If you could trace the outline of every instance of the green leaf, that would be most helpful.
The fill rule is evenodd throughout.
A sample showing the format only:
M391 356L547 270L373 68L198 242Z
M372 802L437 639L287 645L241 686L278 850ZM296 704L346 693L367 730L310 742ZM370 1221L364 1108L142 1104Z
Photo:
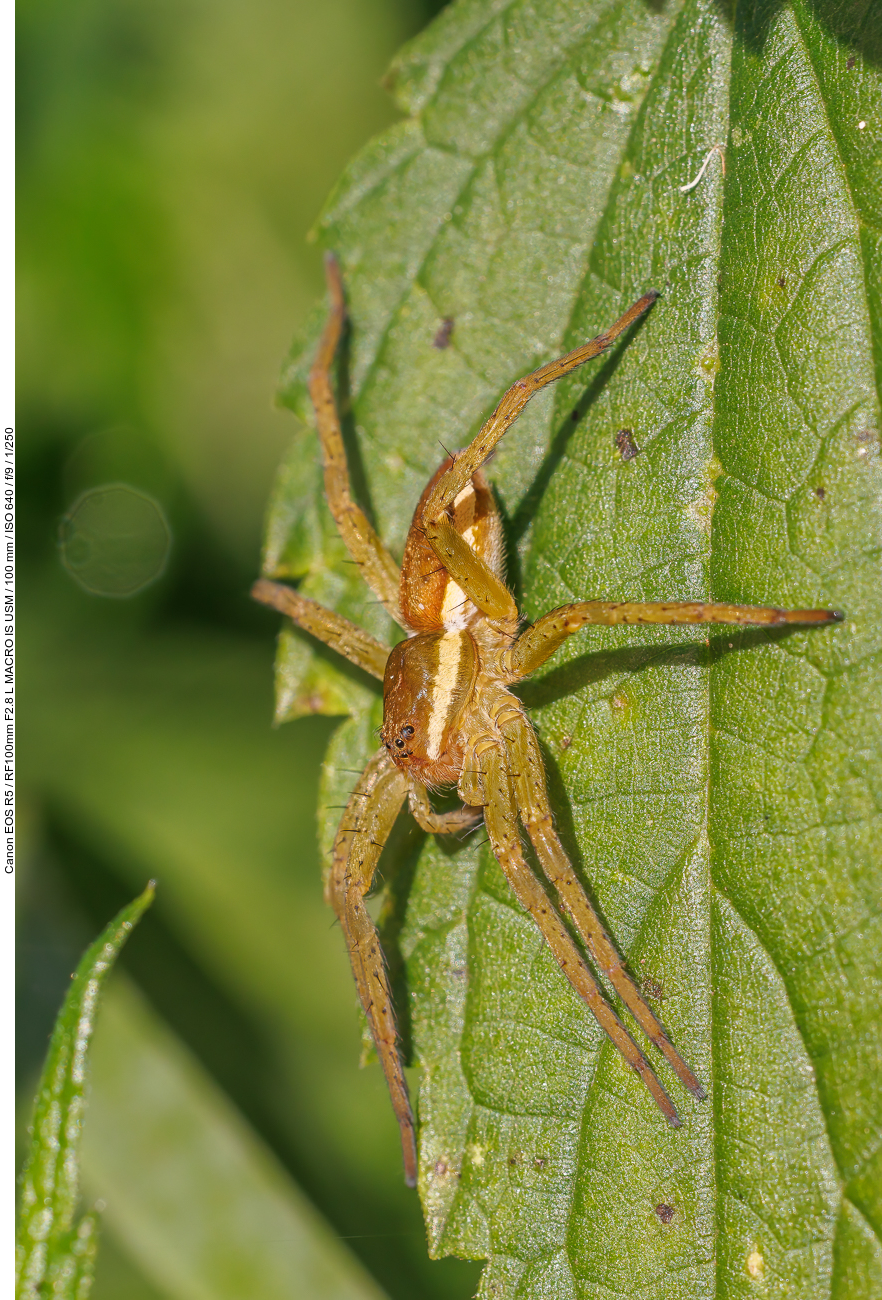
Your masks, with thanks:
M84 1179L106 1198L108 1223L146 1274L171 1297L209 1296L216 1300L253 1296L268 1300L309 1296L311 1300L382 1300L383 1294L206 1074L130 986L117 985L109 998L94 1057L94 1101L84 1141Z
M398 58L390 78L408 119L372 142L347 170L318 224L322 242L341 256L353 321L340 376L361 497L398 553L415 501L443 452L466 444L503 390L521 374L597 333L650 286L663 290L655 309L610 355L535 399L488 467L509 523L510 573L528 617L572 599L710 599L845 609L843 626L793 634L591 629L572 641L523 693L541 733L560 832L630 965L711 1094L698 1104L668 1078L685 1123L671 1132L569 987L485 851L425 846L403 929L420 1084L421 1188L432 1252L488 1259L480 1295L492 1298L783 1296L870 1298L882 1268L880 860L880 382L882 378L882 87L878 71L879 7L747 1L733 18L712 0L650 5L637 0L460 0ZM334 559L335 591L321 554L309 568L310 592L355 612L355 588ZM282 401L301 412L314 332L286 369ZM614 436L626 427L642 454L623 461ZM352 734L346 766L359 767L370 747ZM304 466L316 448L305 430L295 451ZM443 320L453 320L449 348L432 346ZM287 519L300 520L304 497L286 496Z
M16 1250L16 1300L35 1300L39 1296L52 1296L62 1300L85 1300L91 1287L97 1250L98 1216L92 1211L73 1224L79 1193L79 1146L86 1104L87 1060L103 985L131 931L153 899L154 886L152 881L140 896L120 911L82 957L57 1018L35 1101L31 1143L22 1174L21 1198Z

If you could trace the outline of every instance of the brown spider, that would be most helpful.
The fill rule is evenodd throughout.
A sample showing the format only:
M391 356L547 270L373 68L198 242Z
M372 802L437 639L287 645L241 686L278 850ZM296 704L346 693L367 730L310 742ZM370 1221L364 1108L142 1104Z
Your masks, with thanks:
M412 521L400 569L352 497L330 371L346 315L338 262L329 254L326 265L331 307L308 382L322 448L327 501L341 536L371 589L409 636L390 651L353 623L287 587L261 578L252 589L255 596L383 682L382 745L357 782L337 831L327 892L346 937L354 977L384 1071L401 1134L407 1184L415 1185L417 1166L414 1125L382 950L365 902L383 846L406 797L418 825L430 833L450 833L471 827L483 817L495 855L518 900L531 914L564 973L626 1061L637 1071L670 1125L680 1125L675 1107L626 1027L608 1002L559 912L564 911L596 968L608 979L639 1027L664 1055L687 1090L701 1100L706 1094L631 978L584 891L555 832L538 741L520 700L507 689L544 663L566 638L586 624L826 624L842 618L836 611L775 609L695 602L642 603L585 600L555 609L519 633L520 614L503 580L503 539L499 513L481 466L534 393L604 351L654 303L658 292L647 292L605 333L515 382L469 446L443 462L423 492ZM557 897L559 910L523 858L518 818ZM467 807L447 814L434 811L427 790L455 786Z

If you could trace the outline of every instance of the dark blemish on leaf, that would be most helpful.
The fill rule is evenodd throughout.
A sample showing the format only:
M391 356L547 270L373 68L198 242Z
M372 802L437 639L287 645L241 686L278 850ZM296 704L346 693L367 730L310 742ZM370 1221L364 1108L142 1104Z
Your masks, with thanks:
M546 1158L537 1156L533 1158L533 1164L536 1169L542 1171L546 1166L547 1162Z
M655 1212L664 1224L669 1224L675 1216L676 1211L672 1206L665 1204L660 1204L655 1207Z
M857 453L857 458L866 461L872 452L878 451L878 433L874 430L866 428L855 433L854 437L855 441L858 445Z
M827 495L826 490L821 486L817 486L814 490L816 496L820 501L824 501Z
M448 317L443 320L433 340L432 346L439 350L444 350L449 346L454 326L454 319Z
M571 414L571 418L573 422L578 422L579 418L579 411L574 408Z
M641 453L641 449L637 447L630 429L621 429L616 433L614 441L624 461L628 461L634 458Z
M508 1162L509 1166L513 1168L517 1167L520 1162L519 1156L516 1154L514 1154L509 1157Z
M647 997L657 1001L662 1001L664 998L663 986L660 982L650 977L643 980L641 986L642 990Z
M561 749L566 750L570 748L572 744L572 737L568 735L561 738L560 743Z
M846 62L846 69L850 71L855 67L856 61L856 56L850 56Z
M783 274L778 278L777 283L778 287L782 289L782 290L786 288L786 278Z

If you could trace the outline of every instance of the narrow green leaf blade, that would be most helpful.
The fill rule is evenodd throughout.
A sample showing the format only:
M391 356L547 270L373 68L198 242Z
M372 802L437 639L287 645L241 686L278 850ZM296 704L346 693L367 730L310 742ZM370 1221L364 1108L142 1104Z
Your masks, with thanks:
M154 885L152 881L138 898L122 909L85 953L78 966L53 1030L35 1104L30 1148L22 1174L16 1257L16 1297L31 1300L47 1292L73 1300L88 1293L97 1245L97 1218L91 1213L72 1228L79 1192L79 1146L86 1104L87 1059L104 983L131 931L154 898Z
M57 1251L50 1264L46 1285L48 1294L55 1300L85 1300L90 1293L95 1274L99 1241L100 1217L96 1211L85 1213L67 1237L64 1249Z

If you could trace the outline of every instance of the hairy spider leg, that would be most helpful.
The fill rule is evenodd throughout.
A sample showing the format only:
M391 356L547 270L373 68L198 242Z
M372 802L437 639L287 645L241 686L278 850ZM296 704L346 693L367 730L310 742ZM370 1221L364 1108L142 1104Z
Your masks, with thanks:
M571 603L551 611L522 633L515 644L505 653L504 661L514 680L527 676L544 662L572 634L585 625L633 625L718 624L778 627L788 625L821 625L843 621L841 611L819 609L795 610L701 602L660 602L654 603L586 601Z
M337 613L306 597L288 586L260 578L252 587L251 594L254 599L286 615L299 626L376 678L383 680L389 651L364 630Z
M454 458L453 464L438 479L424 507L422 521L426 536L439 558L470 599L493 621L517 618L517 610L513 599L502 581L475 556L468 543L456 530L447 516L448 509L535 393L609 348L623 332L645 312L659 296L653 289L638 300L608 330L576 349L520 379L505 393L492 414L468 447Z
M408 776L394 766L383 749L368 764L348 802L334 844L331 870L325 891L338 917L347 943L353 974L383 1070L400 1131L406 1183L413 1188L417 1178L417 1157L414 1120L399 1050L399 1038L385 963L377 931L364 903L383 847L408 792Z
M482 820L480 811L468 807L443 813L436 813L431 805L425 786L414 779L408 794L410 811L422 830L432 834L455 834L474 827Z
M399 596L400 576L398 566L359 506L352 500L347 462L333 390L331 368L346 318L344 290L339 265L332 253L325 254L326 277L331 303L331 307L309 376L308 386L322 449L325 491L329 506L341 537L352 558L360 567L366 582L394 620L400 623Z
M668 1061L687 1090L699 1100L706 1096L705 1090L673 1045L667 1033L638 990L583 889L556 833L548 800L543 762L534 730L529 720L522 712L512 707L500 716L498 725L505 744L513 777L515 796L521 817L542 868L598 968L608 978L641 1029Z
M554 906L524 859L521 851L517 811L512 789L511 777L503 750L498 741L488 737L476 745L472 757L473 771L478 770L483 797L485 823L494 853L517 899L529 912L566 977L594 1015L600 1026L625 1060L639 1075L669 1124L678 1128L681 1123L673 1103L629 1032L606 1000Z

